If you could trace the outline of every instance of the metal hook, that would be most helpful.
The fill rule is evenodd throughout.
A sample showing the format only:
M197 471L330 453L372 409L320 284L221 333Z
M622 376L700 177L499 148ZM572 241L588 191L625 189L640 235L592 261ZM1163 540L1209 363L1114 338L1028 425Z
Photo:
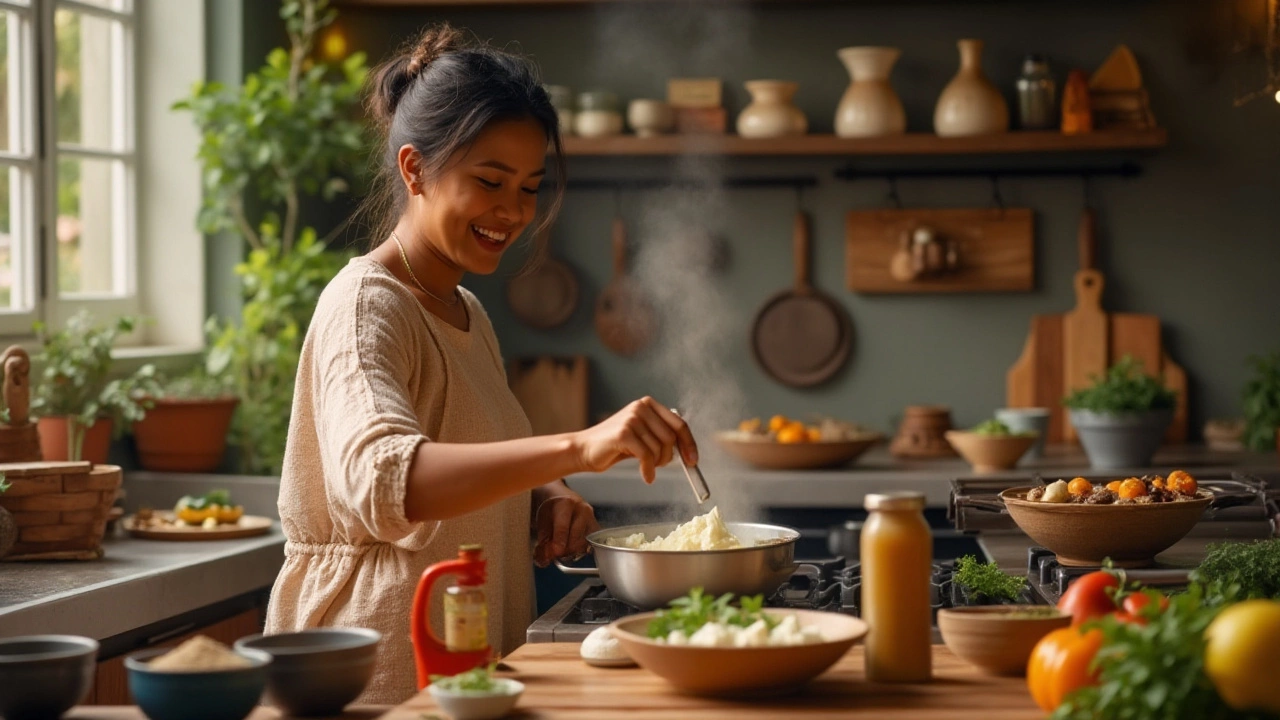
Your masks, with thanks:
M1001 211L1005 210L1005 202L1001 194L999 183L999 176L993 173L990 178L992 189L992 197L993 203L997 209Z
M904 206L899 195L896 177L892 175L887 175L885 176L889 186L888 199L897 209L903 209Z

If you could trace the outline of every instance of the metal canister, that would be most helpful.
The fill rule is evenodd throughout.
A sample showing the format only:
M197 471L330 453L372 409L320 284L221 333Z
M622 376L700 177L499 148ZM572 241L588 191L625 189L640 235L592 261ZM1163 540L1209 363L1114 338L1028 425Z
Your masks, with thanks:
M1022 71L1016 83L1018 99L1019 125L1022 129L1033 130L1047 130L1057 126L1056 105L1056 83L1051 73L1046 59L1039 55L1029 55L1024 59Z

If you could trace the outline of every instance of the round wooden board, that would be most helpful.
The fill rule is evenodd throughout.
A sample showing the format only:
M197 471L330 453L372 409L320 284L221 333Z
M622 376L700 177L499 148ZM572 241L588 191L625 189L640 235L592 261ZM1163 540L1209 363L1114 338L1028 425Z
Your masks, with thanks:
M176 541L194 541L221 540L242 538L269 533L274 521L268 517L243 515L236 524L221 525L214 529L205 529L196 526L171 528L139 528L134 526L135 517L131 515L121 519L122 526L131 536L144 539ZM159 513L160 517L172 521L172 513Z

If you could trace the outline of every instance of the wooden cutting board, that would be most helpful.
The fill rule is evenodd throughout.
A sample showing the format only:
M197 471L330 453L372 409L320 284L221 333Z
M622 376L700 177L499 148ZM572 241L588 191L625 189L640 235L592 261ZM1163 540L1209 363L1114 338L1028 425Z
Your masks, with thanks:
M1086 210L1081 220L1078 238L1081 268L1075 275L1076 307L1063 315L1037 315L1032 318L1030 331L1021 355L1006 375L1008 407L1045 407L1050 409L1049 442L1075 441L1075 434L1061 401L1072 390L1090 385L1090 375L1100 374L1127 354L1141 361L1145 371L1161 377L1167 387L1179 394L1174 419L1165 437L1166 443L1183 443L1187 436L1186 373L1163 351L1160 321L1156 315L1129 313L1106 313L1101 302L1106 280L1101 272L1093 268L1095 252L1093 212Z
M523 645L503 660L511 670L498 674L521 681L526 687L513 716L528 718L589 720L642 718L658 720L741 720L745 718L803 718L807 720L867 717L898 720L1039 720L1045 716L1032 702L1024 678L988 676L955 657L944 645L933 646L934 683L880 685L865 681L863 646L855 646L834 666L798 693L781 697L731 700L703 698L677 693L659 677L640 668L593 668L580 660L578 643L536 643ZM429 693L425 691L383 716L383 720L420 720L440 711Z
M584 429L588 426L589 380L589 366L586 356L517 358L510 361L507 370L509 386L527 415L534 435L553 434Z

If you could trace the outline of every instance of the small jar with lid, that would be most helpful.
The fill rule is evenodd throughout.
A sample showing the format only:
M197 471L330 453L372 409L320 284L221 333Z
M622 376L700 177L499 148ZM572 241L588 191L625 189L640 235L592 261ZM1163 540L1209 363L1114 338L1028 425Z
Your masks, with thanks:
M619 109L618 98L614 93L603 91L582 92L578 97L578 106L573 121L575 134L584 137L605 137L621 134L623 127L623 118Z
M1018 101L1019 127L1026 130L1044 130L1053 129L1057 123L1056 102L1057 98L1056 83L1050 71L1047 60L1042 55L1026 55L1023 63L1022 72L1016 82Z
M889 492L867 495L864 502L868 517L862 528L860 542L861 592L861 617L869 626L866 643L866 674L868 680L878 682L928 682L931 678L932 609L930 604L932 563L932 534L924 517L925 495L917 492Z
M569 135L573 133L574 109L574 99L571 87L560 85L543 85L544 89L548 94L551 103L557 113L561 135Z

